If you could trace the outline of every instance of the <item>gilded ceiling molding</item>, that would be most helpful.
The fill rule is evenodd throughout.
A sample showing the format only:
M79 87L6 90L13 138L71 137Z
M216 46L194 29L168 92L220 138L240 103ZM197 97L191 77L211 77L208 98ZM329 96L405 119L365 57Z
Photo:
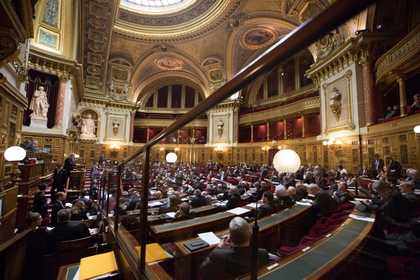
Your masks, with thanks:
M116 14L111 11L117 11L121 1L116 0L98 1L93 1L83 0L83 11L82 16L87 24L87 31L86 29L82 40L83 66L84 80L83 80L85 92L94 94L103 95L105 94L106 84L105 78L106 80L108 66L109 52L111 41L110 39L112 34Z
M222 25L238 8L242 4L243 0L208 0L204 1L197 1L197 4L183 10L173 15L150 15L140 14L133 11L126 10L124 7L120 7L118 17L114 31L116 35L133 41L154 42L180 42L186 40L194 39L210 32Z

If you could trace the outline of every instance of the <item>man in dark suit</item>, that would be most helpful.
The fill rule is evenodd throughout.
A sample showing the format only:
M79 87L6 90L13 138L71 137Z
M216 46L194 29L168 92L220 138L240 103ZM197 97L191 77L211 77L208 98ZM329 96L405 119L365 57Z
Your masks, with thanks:
M224 211L232 209L238 206L242 201L242 200L239 194L238 195L238 190L237 186L232 185L229 190L229 193L230 197L226 205L219 205L219 203L215 203L214 206L218 208L219 211Z
M43 219L46 217L47 213L47 208L51 200L50 198L46 198L45 193L46 188L46 184L42 183L38 186L39 190L36 194L35 193L33 204L34 204L33 211L33 212L37 212L40 213Z
M334 192L332 198L338 203L336 204L340 204L348 202L352 200L354 200L354 198L348 191L347 186L348 188L347 183L343 182L338 183L338 187L337 191Z
M385 160L386 158L386 163L388 170L388 175L393 176L396 178L400 178L401 176L402 167L400 163L397 161L393 160L391 156L390 155L386 155Z
M61 241L78 239L90 236L89 230L84 222L70 222L71 212L70 214L70 209L61 209L57 214L58 222L57 226L53 229L47 232L46 241L46 252L50 253L54 252L54 247L55 243Z
M202 194L201 190L197 189L195 190L194 191L194 196L191 201L191 204L192 208L196 208L198 207L205 206L207 204L206 199Z
M258 208L257 219L259 219L277 212L280 208L274 203L274 199L273 195L274 194L269 191L265 191L262 196L263 204ZM250 217L245 219L248 221L254 221L256 217Z
M64 203L63 205L65 198L66 200L66 194L63 192L57 192L56 195L56 200L52 207L50 225L51 227L55 227L57 224L57 213L61 210L65 208Z
M58 192L64 192L65 190L66 185L68 176L66 170L62 168L62 164L58 162L57 166L54 171L53 178L54 179L50 192L52 201L55 202L55 193Z
M71 176L70 175L70 172L74 170L76 168L77 164L74 163L75 154L73 153L71 153L65 160L64 169L65 169L67 173L67 177Z
M358 171L357 176L357 177L368 178L373 178L372 172L371 171L367 169L367 164L363 164L362 169Z
M236 278L251 271L251 264L254 260L252 258L252 248L250 245L251 231L250 233L248 222L241 217L234 217L229 224L229 235L223 237L218 245L207 257L200 266L199 273L202 280L209 279L220 278L228 276ZM258 268L268 264L269 260L268 252L264 249L258 249Z
M372 163L372 167L371 169L373 177L376 177L378 175L379 171L384 169L384 160L380 158L380 155L378 154L374 154L374 157Z

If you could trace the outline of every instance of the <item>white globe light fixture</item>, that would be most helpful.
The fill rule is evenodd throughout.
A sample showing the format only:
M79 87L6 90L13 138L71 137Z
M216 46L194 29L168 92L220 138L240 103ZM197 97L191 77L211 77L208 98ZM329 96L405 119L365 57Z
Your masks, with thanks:
M21 147L17 146L11 146L13 147L9 147L4 153L4 156L7 161L11 162L20 161L24 159L26 155L26 151Z
M167 154L166 157L166 161L169 163L175 163L177 160L177 155L175 153L171 152Z
M292 150L288 149L284 149L279 151L278 151L275 155L273 159L273 164L275 168L278 172L287 173L295 173L299 168L301 164L301 161L298 154Z
M416 133L420 133L420 125L418 125L414 127L414 132Z

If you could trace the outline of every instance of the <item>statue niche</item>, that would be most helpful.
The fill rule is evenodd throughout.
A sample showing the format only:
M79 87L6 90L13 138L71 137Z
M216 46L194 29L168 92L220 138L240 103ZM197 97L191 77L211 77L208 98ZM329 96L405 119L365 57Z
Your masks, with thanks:
M74 125L76 126L79 137L80 142L95 142L97 138L97 123L98 117L96 112L92 110L87 110L80 114L82 115L78 114L74 117Z

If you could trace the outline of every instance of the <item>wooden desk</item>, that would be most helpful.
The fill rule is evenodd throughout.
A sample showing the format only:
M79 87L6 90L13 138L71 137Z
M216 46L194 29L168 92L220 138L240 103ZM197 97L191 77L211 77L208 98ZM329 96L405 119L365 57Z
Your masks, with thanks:
M260 228L259 235L259 247L264 247L270 251L274 251L278 249L280 245L274 245L273 239L278 239L282 241L281 245L294 246L301 239L303 234L299 227L305 224L306 219L305 219L311 208L310 206L300 205L295 205L292 207L281 211L273 215L265 217L257 222ZM194 237L190 239L176 242L174 244L176 249L175 270L175 279L198 279L198 269L203 261L214 248L217 245L212 245L208 247L192 252L187 249L184 244L198 239L198 237ZM229 233L226 227L225 229L214 233L219 237L220 237ZM250 222L249 225L251 231L254 223L254 222ZM272 250L273 245L277 247ZM267 242L266 246L263 245Z
M231 219L237 215L229 212L221 212L218 213L201 217L162 225L156 225L150 227L152 235L156 241L158 241L161 243L177 241L183 239L191 237L194 233L203 232L211 230L220 230L226 228ZM247 214L245 212L244 216Z
M352 254L356 255L358 253L361 243L370 232L373 226L373 222L362 221L349 218L344 222L345 226L340 226L332 232L330 237L325 237L310 245L310 249L305 252L301 250L288 257L282 259L277 262L278 266L270 270L266 267L259 270L258 275L258 279L282 279L286 274L288 279L318 279L325 276L330 279L337 279L337 275L328 275L334 271L336 274L342 271L336 267L344 261L351 259ZM372 213L358 212L353 213L361 216L374 218L375 214ZM250 275L247 275L239 279L250 279ZM343 269L349 265L343 264Z

